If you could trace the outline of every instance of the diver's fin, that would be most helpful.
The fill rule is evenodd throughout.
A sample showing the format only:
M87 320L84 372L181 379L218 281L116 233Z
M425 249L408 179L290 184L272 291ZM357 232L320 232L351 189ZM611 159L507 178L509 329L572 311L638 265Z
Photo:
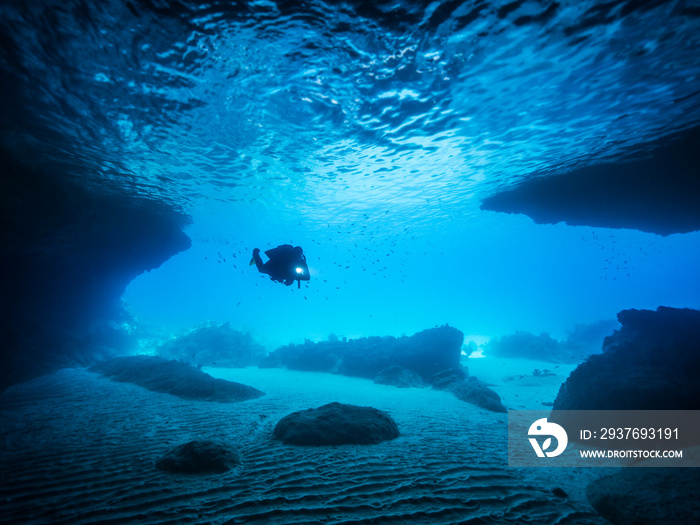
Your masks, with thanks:
M253 266L251 265L255 264L255 260L254 257L252 258L251 259L249 265L249 266Z

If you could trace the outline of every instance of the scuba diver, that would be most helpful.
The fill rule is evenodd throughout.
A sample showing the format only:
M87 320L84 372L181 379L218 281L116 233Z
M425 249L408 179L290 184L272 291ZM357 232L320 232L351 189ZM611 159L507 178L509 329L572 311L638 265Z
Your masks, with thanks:
M254 248L253 255L249 265L255 264L257 268L261 273L268 274L273 281L283 283L289 287L296 279L298 282L298 289L302 280L310 280L309 270L301 247L295 247L289 244L285 244L266 251L265 253L270 260L265 263L262 262L259 248Z

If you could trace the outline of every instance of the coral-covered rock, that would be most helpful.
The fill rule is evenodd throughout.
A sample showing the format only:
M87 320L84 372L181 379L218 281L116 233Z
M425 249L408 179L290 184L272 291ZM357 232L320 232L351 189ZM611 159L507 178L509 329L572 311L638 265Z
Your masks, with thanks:
M412 371L396 365L394 365L381 371L374 380L375 383L380 384L393 386L401 388L416 387L420 387L424 386L424 382L418 374Z
M158 354L165 359L174 359L186 362L196 366L212 366L234 368L258 364L264 356L265 350L263 346L255 342L250 334L237 331L232 329L227 321L223 323L207 323L173 337L162 343L158 349Z
M399 431L397 425L387 413L371 407L362 407L334 402L315 409L308 409L290 414L281 419L274 428L273 437L288 444L314 446L352 444L374 444L393 439L399 436Z
M459 366L463 336L462 332L450 326L444 326L422 331L410 337L370 337L347 341L326 341L317 343L307 342L301 345L289 345L279 348L273 352L261 363L260 367L283 367L296 370L320 371L373 379L380 371L394 365L414 371L426 380L434 374L446 369Z
M622 328L606 339L602 354L593 356L576 368L561 387L554 404L554 410L700 410L700 311L660 307L656 311L642 310L624 310L617 315Z
M139 356L120 357L93 365L90 370L101 374L115 381L133 383L153 391L170 394L185 399L222 402L239 402L257 398L263 396L264 392L249 386L234 382L215 378L185 363L165 360L158 357L146 356Z
M214 473L223 473L240 464L240 459L237 453L222 444L210 441L195 440L179 446L167 453L156 462L155 466L160 470L175 473L195 474Z

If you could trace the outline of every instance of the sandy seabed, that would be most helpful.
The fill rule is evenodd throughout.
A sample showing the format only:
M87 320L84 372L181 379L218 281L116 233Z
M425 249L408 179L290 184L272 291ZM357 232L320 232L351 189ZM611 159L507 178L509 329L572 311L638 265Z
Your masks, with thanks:
M361 379L326 374L250 368L246 369L205 369L209 374L257 387L268 394L258 399L234 404L188 401L130 384L113 382L86 370L67 369L9 389L0 396L0 524L169 523L342 524L357 523L438 524L469 523L605 523L586 502L584 492L587 482L606 473L598 469L516 469L507 467L507 416L482 410L443 392L417 388L400 389ZM376 445L305 447L285 445L270 439L277 420L291 412L334 401L372 406L390 413L401 431L400 438ZM570 366L553 378L530 377L533 368L552 368L545 364L499 360L496 368L485 359L468 363L471 373L492 384L509 408L543 409L541 401L552 401ZM153 463L170 449L195 438L223 441L240 452L243 464L224 474L204 475L174 475L157 470ZM558 487L569 493L567 499L554 496L551 490Z

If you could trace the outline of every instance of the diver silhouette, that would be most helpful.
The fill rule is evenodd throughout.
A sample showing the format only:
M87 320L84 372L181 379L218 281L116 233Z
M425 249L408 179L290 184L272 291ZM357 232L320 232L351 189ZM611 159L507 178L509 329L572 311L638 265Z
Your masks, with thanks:
M301 247L295 247L288 244L284 244L266 251L265 253L270 260L265 263L262 262L259 248L254 248L253 255L249 265L255 264L260 273L268 274L273 281L283 283L289 287L297 279L299 289L301 280L309 281L310 277L309 271L303 251Z

